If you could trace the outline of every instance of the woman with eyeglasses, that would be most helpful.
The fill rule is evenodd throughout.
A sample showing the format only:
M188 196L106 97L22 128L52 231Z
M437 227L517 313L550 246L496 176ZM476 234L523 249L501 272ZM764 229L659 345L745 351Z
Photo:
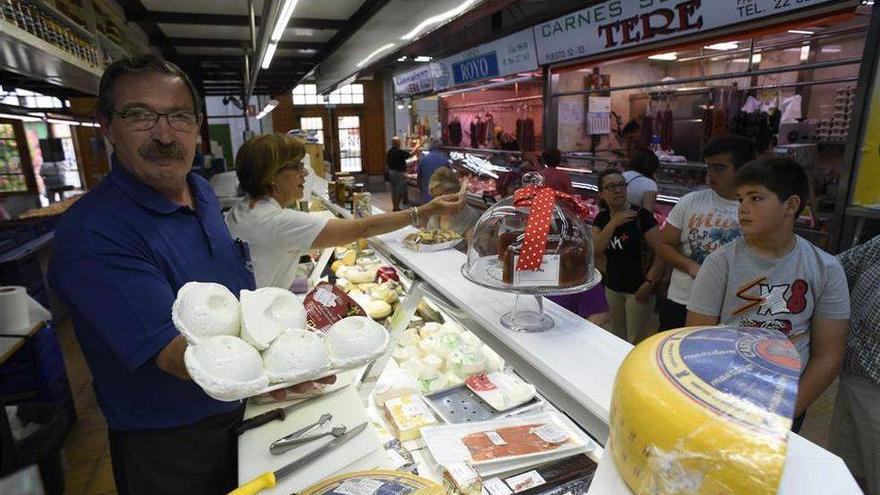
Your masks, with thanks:
M627 200L627 182L617 169L606 169L598 175L598 187L603 209L594 220L593 227L594 251L596 256L605 256L607 261L603 280L610 312L612 333L623 339L635 344L650 336L655 331L648 326L655 301L655 284L664 271L663 260L653 255L660 243L660 232L652 213L646 209L631 205Z
M268 134L255 137L242 145L236 156L236 171L241 187L247 195L227 213L226 221L232 236L249 243L257 287L272 287L289 288L293 282L301 254L308 249L337 246L399 229L410 224L421 224L433 215L455 215L464 205L464 196L452 194L441 196L420 207L357 219L330 219L286 208L303 199L305 178L308 174L302 163L305 152L304 143L293 137L281 134Z

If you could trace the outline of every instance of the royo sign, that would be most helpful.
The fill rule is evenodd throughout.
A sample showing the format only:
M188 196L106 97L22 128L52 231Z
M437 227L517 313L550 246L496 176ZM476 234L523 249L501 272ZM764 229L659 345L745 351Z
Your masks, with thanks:
M497 53L494 51L483 55L456 63L452 65L454 83L459 84L499 75L499 71Z

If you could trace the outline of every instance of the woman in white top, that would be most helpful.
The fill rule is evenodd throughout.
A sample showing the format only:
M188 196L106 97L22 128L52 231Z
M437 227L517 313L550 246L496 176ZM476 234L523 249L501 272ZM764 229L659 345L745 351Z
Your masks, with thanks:
M241 187L247 195L227 213L226 221L232 235L249 243L257 287L272 287L289 288L293 281L301 254L308 249L337 246L399 229L410 224L419 224L433 215L449 215L457 213L464 204L463 197L455 194L439 197L420 207L358 219L331 219L285 208L302 199L307 172L302 163L305 152L303 143L295 138L280 134L259 135L246 142L236 154L236 170Z
M659 167L659 160L654 152L648 149L642 148L633 151L628 162L625 163L623 176L627 184L627 201L631 204L653 212L656 201L658 189L654 174Z

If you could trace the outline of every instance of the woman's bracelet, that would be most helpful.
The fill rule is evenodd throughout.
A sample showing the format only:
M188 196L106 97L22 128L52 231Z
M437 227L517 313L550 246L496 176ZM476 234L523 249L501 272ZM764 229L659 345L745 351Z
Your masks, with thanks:
M409 208L410 212L410 219L411 223L413 226L418 227L419 223L419 209L420 208L413 206Z

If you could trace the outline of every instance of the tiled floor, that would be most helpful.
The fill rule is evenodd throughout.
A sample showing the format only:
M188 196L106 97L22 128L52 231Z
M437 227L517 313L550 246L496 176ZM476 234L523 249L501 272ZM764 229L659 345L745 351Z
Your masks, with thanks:
M69 380L74 398L78 419L65 442L63 449L65 472L66 495L100 495L116 493L111 464L106 422L97 404L91 385L91 375L75 337L70 321L66 320L58 326L58 335L64 356Z
M78 419L64 445L66 495L100 495L116 493L111 466L106 423L96 401L91 385L91 375L75 337L70 321L66 320L59 325L58 333L77 410ZM837 386L836 382L811 406L801 433L805 437L822 446L826 444ZM377 192L373 197L373 204L384 209L390 209L390 194Z

